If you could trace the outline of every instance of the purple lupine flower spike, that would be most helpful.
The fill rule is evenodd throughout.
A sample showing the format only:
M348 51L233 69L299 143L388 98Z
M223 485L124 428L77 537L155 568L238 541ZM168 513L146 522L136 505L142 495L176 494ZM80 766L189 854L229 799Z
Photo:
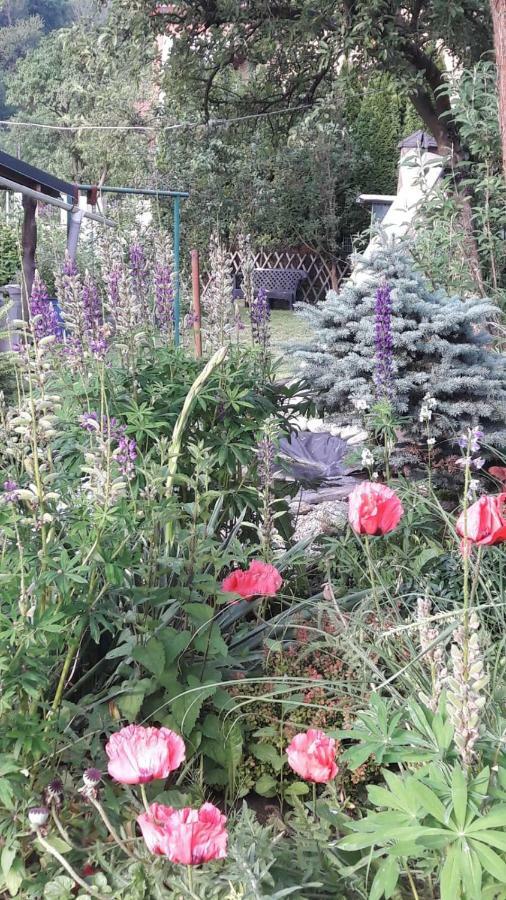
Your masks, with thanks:
M19 486L18 483L10 479L4 481L3 486L3 498L4 502L9 503L16 503L18 499L18 490Z
M375 340L376 362L375 381L377 393L380 397L391 398L393 391L393 337L391 323L392 306L391 287L386 283L379 286L376 292L375 303Z
M37 271L35 273L30 300L30 314L32 318L34 335L36 340L53 335L58 340L61 335L61 329L57 314L52 303L50 302L48 292L45 284L41 279Z
M147 291L148 279L148 267L146 257L142 246L138 243L133 243L129 249L130 269L134 290L138 296L143 297Z
M172 273L170 266L162 262L158 262L155 267L154 279L155 293L155 321L158 327L163 331L170 332L173 326L173 305L174 299Z
M86 328L89 332L95 333L102 322L102 305L97 285L90 276L88 272L86 272L83 283L82 294L82 300L84 311L84 320Z
M114 456L118 464L121 473L130 479L134 471L134 463L137 457L137 447L135 439L129 439L124 433L119 436L117 449L114 452Z
M78 272L77 267L75 260L70 257L68 253L66 253L64 262L62 268L62 274L67 276L72 277L76 276Z
M109 301L109 305L114 312L114 310L119 300L119 285L122 275L122 270L119 265L115 265L105 276L105 279Z

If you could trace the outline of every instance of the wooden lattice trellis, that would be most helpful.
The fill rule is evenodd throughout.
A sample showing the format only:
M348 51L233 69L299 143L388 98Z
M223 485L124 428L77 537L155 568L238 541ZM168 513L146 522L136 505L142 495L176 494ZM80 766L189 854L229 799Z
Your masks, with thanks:
M307 273L307 277L300 285L297 299L310 303L315 303L325 298L326 293L332 286L332 276L330 264L325 261L318 253L301 248L286 248L277 250L267 249L259 249L254 254L255 268L289 268L302 269ZM349 272L349 264L347 259L336 260L335 269L338 287ZM236 247L230 250L231 277L241 271L241 253ZM209 279L208 273L204 272L202 278L204 289Z

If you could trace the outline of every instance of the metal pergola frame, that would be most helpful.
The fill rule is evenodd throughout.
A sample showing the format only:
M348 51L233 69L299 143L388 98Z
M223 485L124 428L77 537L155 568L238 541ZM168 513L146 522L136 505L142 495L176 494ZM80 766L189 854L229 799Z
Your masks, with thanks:
M110 193L120 195L134 195L172 200L173 222L173 250L174 270L173 274L174 282L174 345L179 347L180 341L180 211L180 201L189 197L189 192L175 190L138 188L107 186L99 186L88 184L76 184L78 191L89 192L95 190L99 193Z
M29 164L0 150L0 189L17 192L22 195L24 212L22 245L23 251L23 279L22 284L25 312L28 308L35 267L35 254L37 239L36 216L37 202L44 202L66 210L68 223L67 248L71 255L75 255L82 218L86 218L114 228L116 223L102 215L79 208L79 192L109 193L120 195L133 195L171 200L173 216L174 300L174 342L177 347L180 342L180 201L190 196L187 191L84 184L75 184L57 177L39 168Z

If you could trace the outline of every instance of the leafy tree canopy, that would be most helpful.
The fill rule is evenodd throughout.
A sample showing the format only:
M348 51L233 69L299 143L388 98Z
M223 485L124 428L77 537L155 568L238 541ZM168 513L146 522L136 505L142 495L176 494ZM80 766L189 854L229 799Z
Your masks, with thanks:
M0 26L5 27L13 26L33 16L39 17L46 32L63 26L72 17L74 10L72 0L0 0Z
M123 6L142 9L158 32L165 30L175 39L171 66L186 91L189 87L199 97L205 120L231 109L263 111L289 105L312 104L329 93L345 58L364 73L379 68L393 75L404 92L409 95L425 125L434 135L441 148L455 147L456 131L446 114L451 110L449 96L437 93L445 79L440 49L446 49L461 64L470 65L493 46L488 5L480 0L374 0L266 0L184 0L170 5L148 0L122 0ZM231 87L228 73L232 71L240 74Z
M109 17L99 27L83 21L68 28L55 31L42 40L33 52L20 61L8 83L8 100L18 110L15 117L62 126L85 124L104 125L143 125L152 97L151 71L153 43L149 34L140 35L134 27L132 18L125 15L118 21L112 8ZM123 183L143 178L149 153L149 137L141 132L89 131L50 132L13 130L16 143L25 159L75 180L96 181L106 172L108 178L117 178Z

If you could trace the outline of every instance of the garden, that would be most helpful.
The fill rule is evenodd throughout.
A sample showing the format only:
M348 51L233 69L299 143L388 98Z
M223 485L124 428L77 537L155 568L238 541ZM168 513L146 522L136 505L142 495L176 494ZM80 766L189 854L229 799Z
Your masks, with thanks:
M452 155L434 126L445 169L403 235L369 225L351 199L362 176L362 190L395 190L398 128L424 127L421 80L410 122L402 82L406 35L385 31L385 59L374 41L390 16L379 3L376 20L325 0L321 21L303 0L266 19L262 4L155 4L117 0L100 5L100 45L74 64L93 67L97 120L108 112L96 72L108 52L107 92L116 81L124 118L132 91L115 40L140 49L131 70L142 65L141 46L169 23L173 40L165 88L179 119L188 121L202 95L207 118L263 115L250 160L245 159L248 134L167 132L157 135L156 166L199 185L182 206L181 258L170 238L173 210L148 179L154 139L87 134L82 123L93 114L85 97L81 127L50 138L60 170L84 184L111 152L113 175L151 186L154 199L113 198L104 210L118 227L83 227L76 255L65 252L66 230L52 209L39 210L37 270L27 293L19 244L19 209L0 216L0 281L19 284L26 301L15 318L6 297L0 307L0 623L0 896L37 900L325 900L506 900L506 366L504 320L506 301L505 183L501 141L500 73L492 61L492 21L472 3L461 3L451 27L423 2L410 9L412 31L437 65L443 65L432 41L439 35L464 65L428 93L441 121L461 142ZM330 284L317 301L276 309L254 279L258 248L302 245L327 263ZM70 2L65 22L48 3L46 36L33 37L6 80L13 135L24 111L20 84L43 96L32 57L65 59L69 41L89 21ZM281 82L291 108L318 72L312 105L288 126L285 185L279 174L282 120L264 106ZM373 83L396 122L383 148L367 132L370 65ZM23 148L34 164L47 165L48 134L30 131ZM337 72L332 16L343 29L354 65ZM201 252L200 306L193 306L190 248ZM312 28L321 45L308 50L306 74L295 64ZM276 59L271 52L275 27L289 39ZM242 291L235 290L233 258L240 250ZM354 232L354 253L343 263L344 234ZM264 61L248 80L242 67L249 58ZM199 58L215 74L202 88ZM431 164L419 146L421 180ZM11 23L0 19L0 48ZM75 82L67 108L76 116Z

